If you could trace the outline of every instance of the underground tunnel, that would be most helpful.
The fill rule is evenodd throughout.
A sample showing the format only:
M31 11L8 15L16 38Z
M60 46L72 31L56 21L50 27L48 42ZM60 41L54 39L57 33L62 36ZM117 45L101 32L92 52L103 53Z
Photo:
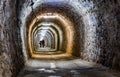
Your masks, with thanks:
M120 4L120 0L1 0L0 3L0 77L120 77L120 25L120 9L119 11Z

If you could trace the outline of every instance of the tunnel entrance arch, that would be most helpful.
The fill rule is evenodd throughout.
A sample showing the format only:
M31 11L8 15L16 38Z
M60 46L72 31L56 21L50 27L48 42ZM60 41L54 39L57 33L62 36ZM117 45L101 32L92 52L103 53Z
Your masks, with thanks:
M51 0L48 1L44 1L42 2L36 1L32 9L28 8L23 8L23 10L26 9L26 11L22 12L21 15L22 13L25 15L20 18L23 20L21 20L23 24L21 24L22 28L21 26L21 32L23 47L23 52L25 56L26 63L28 64L32 59L29 57L32 57L31 54L29 46L28 35L29 37L28 33L31 25L35 25L33 23L37 22L37 21L41 22L45 20L46 22L50 21L51 22L53 22L58 25L65 25L67 24L65 23L60 23L65 21L63 20L68 20L68 21L73 24L69 25L69 23L67 23L68 26L71 26L72 26L73 30L71 30L71 34L73 31L73 40L71 41L75 41L68 44L67 42L68 40L63 43L68 45L60 45L63 46L63 50L61 49L63 52L65 48L67 52L68 49L67 56L66 54L62 54L58 55L59 54L53 55L37 55L33 58L60 58L73 56L77 57L81 57L81 52L85 51L84 50L85 42L84 43L84 38L88 36L84 36L84 34L88 34L85 31L85 30L84 26L88 24L84 23L84 19L89 20L88 21L90 20L88 16L88 18L84 15L82 19L82 14L85 13L86 10L83 10L86 8L80 4L76 1L74 2L75 4L72 3L72 1L68 1L67 3L67 0L63 1L58 2L60 1L59 0L55 2ZM67 30L71 27L68 27L63 26L62 29L62 31L67 31L69 32L69 30ZM55 16L52 15L55 15L56 13L56 16L59 15L59 19L62 19L60 20L62 21L58 20ZM72 35L68 34L68 35L64 32L62 33L68 36L65 37L68 37ZM81 6L78 9L77 4ZM39 21L39 20L41 17L42 19ZM48 2L51 1L53 2ZM49 15L51 14L52 16ZM61 18L60 17L61 15ZM51 18L51 21L50 20Z
M72 48L73 50L73 45L74 41L73 43L74 38L73 40L74 34L74 29L73 25L71 21L67 19L63 16L57 13L45 13L38 15L36 19L34 19L30 25L29 29L28 30L28 41L30 53L31 58L52 58L67 57L71 56L73 51ZM45 38L44 41L45 42L50 41L50 39L51 38L51 45L52 43L54 48L50 48L50 46L48 50L48 48L39 47L38 41L39 42L42 38L42 41L44 37L42 36L44 36L48 37L49 39L45 41ZM38 32L39 40L38 40L36 45L34 47L33 41L32 41L35 36L34 36L36 32ZM55 37L50 36L50 37L49 36L48 32L49 33ZM46 26L45 23L42 22L48 22ZM37 51L35 47L39 48L37 49ZM37 52L42 52L42 54L40 53ZM47 52L47 53L45 52L46 50ZM37 24L39 25L36 25ZM40 33L42 34L39 34Z
M31 43L32 41L32 46L34 50L34 51L38 51L40 53L41 52L45 53L43 52L50 54L48 53L52 53L48 51L53 51L53 52L58 50L59 47L57 46L61 46L59 44L60 40L57 39L61 38L62 40L62 34L60 37L60 35L62 31L59 31L59 29L57 29L53 26L58 26L54 24L49 22L43 22L45 23L41 23L36 26L35 27L32 32L32 36L31 34L33 42L32 40ZM39 45L41 41L42 44L44 41L44 46L40 47L42 46Z

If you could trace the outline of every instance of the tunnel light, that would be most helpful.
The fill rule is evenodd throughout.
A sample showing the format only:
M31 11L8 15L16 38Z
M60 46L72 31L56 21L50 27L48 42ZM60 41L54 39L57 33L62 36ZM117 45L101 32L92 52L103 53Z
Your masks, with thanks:
M51 23L47 22L46 23L42 23L43 26L51 26Z
M50 18L55 18L57 16L44 16L42 17L47 19Z
M38 53L39 55L39 53L47 51L48 52L53 51L57 51L58 45L58 36L55 30L52 28L48 26L38 26L40 27L34 30L33 31L33 36L32 34L33 39L32 44L33 42L32 47L35 47L32 49L36 49L34 51L34 53ZM44 47L42 43L42 42L44 39Z
M74 34L74 29L73 24L66 16L56 13L44 13L39 15L38 15L36 19L33 20L30 26L28 35L29 37L29 41L28 39L29 44L30 52L32 58L55 58L66 57L70 57L72 55L73 49L73 45L74 41L73 43L74 38L73 40ZM42 30L44 29L44 31L41 31L40 40L43 40L49 30L51 30L55 36L55 48L51 49L40 49L41 52L42 51L48 51L48 53L46 54L41 54L39 51L39 50L35 50L33 43L33 41L32 41L34 36L32 36L37 29ZM50 51L54 51L60 53L58 54L51 54ZM65 29L64 30L65 33L61 33L61 32L63 29L61 31L61 27ZM60 24L58 25L54 25L52 26L49 24L53 23ZM39 22L40 24L36 26L36 25L33 24L37 24L35 23ZM59 43L56 42L60 41L59 42ZM57 33L56 31L57 29ZM62 40L63 38L64 40ZM65 45L65 49L64 47ZM39 21L36 21L37 20ZM44 22L46 23L43 23ZM40 25L41 24L43 25ZM66 36L63 36L64 35ZM65 41L65 44L64 42Z
M44 40L44 38L48 30L41 30L41 35L39 37L40 41Z
M47 19L54 19L59 17L60 16L53 14L55 13L46 13L44 14L43 14L39 16L37 16L37 19L42 19L40 18Z
M42 17L47 19L48 18L53 18L57 17L53 14L55 13L47 13L44 15L40 17Z

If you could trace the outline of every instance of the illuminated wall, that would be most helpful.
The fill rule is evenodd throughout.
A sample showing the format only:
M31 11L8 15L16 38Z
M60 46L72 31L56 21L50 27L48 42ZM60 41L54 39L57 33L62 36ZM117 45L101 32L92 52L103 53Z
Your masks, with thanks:
M39 15L34 19L33 19L31 24L30 25L28 29L29 33L28 31L28 42L29 46L28 44L30 51L30 56L34 58L49 58L66 57L71 56L73 51L72 48L73 50L73 44L74 30L73 25L70 21L70 20L67 19L63 16L57 13L44 13Z
M33 0L29 1L25 0L21 5L23 5L20 9L20 16L19 16L22 42L22 48L25 58L26 65L28 65L33 62L33 67L36 62L35 61L34 63L32 58L39 58L37 59L45 58L50 59L63 58L73 56L78 57L85 60L90 61L98 62L112 67L112 66L119 65L120 63L117 63L119 55L119 43L117 38L115 37L119 37L119 28L118 26L119 14L118 8L119 4L118 0L113 1L97 0ZM46 44L49 48L50 47L52 43L52 46L57 46L51 48L48 51L44 49L40 49L39 48L38 40L36 45L32 44L32 39L34 38L31 38L32 30L40 24L43 23L47 23L49 22L54 24L55 29L51 29L56 31L55 32L51 31L47 32L47 33L44 39L47 41ZM38 48L39 49L35 51L40 52L40 54L33 54L34 50L35 50L34 46ZM55 34L57 38L58 36L58 42L57 40L54 36ZM52 51L53 49L57 49L56 52ZM59 39L59 38L62 38L61 43ZM51 41L55 41L56 40L57 42L52 42L51 44ZM40 37L42 34L42 32L40 32ZM57 31L62 33L56 33ZM114 52L115 49L118 52ZM47 44L49 41L49 45L47 45ZM48 41L48 37L50 37ZM44 53L42 52L46 52L47 53ZM36 22L39 21L39 23ZM57 27L55 27L56 24ZM44 27L39 27L42 28Z

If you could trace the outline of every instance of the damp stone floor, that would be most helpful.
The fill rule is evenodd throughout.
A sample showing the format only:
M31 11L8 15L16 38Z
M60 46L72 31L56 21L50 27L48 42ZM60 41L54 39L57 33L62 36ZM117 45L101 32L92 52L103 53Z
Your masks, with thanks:
M35 66L34 67L26 66L25 67L19 74L18 77L120 77L120 73L117 71L108 69L107 67L102 66L102 65L91 62L84 61L79 59L74 59L70 60L44 60L40 61L39 66L37 66L38 64ZM32 63L31 64L32 66Z

